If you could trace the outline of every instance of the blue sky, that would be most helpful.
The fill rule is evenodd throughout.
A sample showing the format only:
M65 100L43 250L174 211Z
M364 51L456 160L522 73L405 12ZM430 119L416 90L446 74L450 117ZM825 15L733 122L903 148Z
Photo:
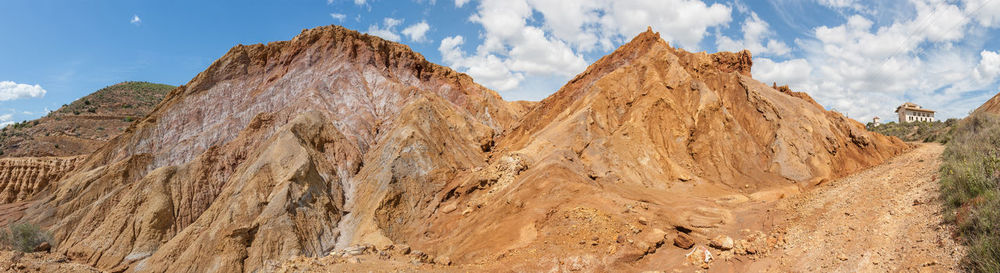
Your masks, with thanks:
M1000 70L1000 0L907 0L879 1L829 0L717 1L679 0L426 0L152 1L73 1L11 0L0 2L0 123L33 119L100 88L122 81L137 80L182 85L235 45L287 40L307 28L335 24L405 43L432 61L465 72L510 100L541 100L591 63L650 26L671 44L692 51L751 50L754 55L753 77L768 83L789 84L794 90L807 92L823 105L865 122L875 115L894 121L893 108L908 100L939 111L939 118L961 117L998 92Z

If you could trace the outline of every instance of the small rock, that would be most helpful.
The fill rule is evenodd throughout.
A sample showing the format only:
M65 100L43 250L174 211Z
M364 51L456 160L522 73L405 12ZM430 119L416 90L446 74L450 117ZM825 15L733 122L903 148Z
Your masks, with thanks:
M849 259L844 255L842 254L838 254L837 259L841 261L846 261Z
M401 254L405 255L410 254L411 250L411 248L407 245L399 245L398 248Z
M638 223L642 225L648 225L649 222L648 221L645 217L639 217L638 219Z
M688 235L684 233L678 233L676 237L674 239L674 245L683 249L689 249L694 246L694 240Z
M40 252L44 251L45 252L49 252L51 248L51 245L47 242L42 242L34 248L34 252Z
M438 256L434 261L435 264L449 266L453 263L452 262L447 256Z
M455 211L457 208L457 202L453 202L444 206L441 210L442 213L449 213Z
M624 243L626 240L625 236L623 235L618 235L616 239L616 242L620 244Z
M710 245L711 246L718 249L723 250L729 250L733 248L734 246L734 240L731 238L727 236L723 235L719 235L717 236L711 240Z
M346 248L344 251L345 254L349 256L354 256L363 255L367 249L367 246L360 245L356 245L356 246Z
M393 244L389 244L384 247L385 248L379 249L382 251L390 251L394 249L395 249L396 246Z
M702 266L700 267L708 269L708 265L713 259L712 254L704 246L700 246L685 255L686 261L688 264Z
M350 257L352 258L348 258L348 262L355 264L359 264L361 263L361 259L357 257Z

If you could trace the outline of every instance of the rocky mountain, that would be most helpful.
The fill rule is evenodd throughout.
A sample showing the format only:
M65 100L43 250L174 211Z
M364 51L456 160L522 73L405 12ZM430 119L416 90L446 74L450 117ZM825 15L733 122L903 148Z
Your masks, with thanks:
M144 82L124 82L106 87L70 103L36 120L25 121L5 127L0 134L0 156L6 157L71 156L89 154L124 131L133 121L148 114L174 86Z
M171 91L153 111L87 157L26 211L24 219L47 227L58 241L55 250L77 262L112 271L171 272L244 272L275 269L291 256L315 257L356 245L388 246L405 244L424 253L461 264L501 264L507 269L535 271L572 262L608 269L639 261L670 237L704 240L733 221L732 208L751 202L774 200L885 160L909 148L899 140L866 131L863 125L821 107L803 93L778 90L750 78L751 53L691 53L671 47L650 29L594 64L542 102L507 102L468 76L429 62L405 46L335 26L305 30L290 41L235 47L190 82ZM626 245L620 248L600 244L612 240Z

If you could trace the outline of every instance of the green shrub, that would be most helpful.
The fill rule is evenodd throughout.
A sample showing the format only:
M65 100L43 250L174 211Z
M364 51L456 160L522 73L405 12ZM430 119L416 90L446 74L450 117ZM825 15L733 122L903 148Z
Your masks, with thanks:
M891 136L895 136L905 141L912 141L933 142L946 143L950 141L953 129L957 123L957 119L949 119L945 121L921 122L915 122L901 123L891 122L877 125L873 123L867 123L866 128L870 131L877 132L884 135Z
M37 246L43 242L48 242L52 244L52 236L40 228L36 225L25 222L19 222L9 225L0 231L0 243L15 250L23 252L31 252Z
M941 194L946 203L947 220L956 220L959 230L969 247L969 251L963 259L963 266L968 270L974 272L1000 272L1000 117L988 114L980 114L969 117L957 124L942 156L941 175Z

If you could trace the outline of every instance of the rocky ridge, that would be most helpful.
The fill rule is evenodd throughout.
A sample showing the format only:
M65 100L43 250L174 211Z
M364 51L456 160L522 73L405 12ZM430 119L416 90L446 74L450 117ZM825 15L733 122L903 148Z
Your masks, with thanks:
M973 110L972 114L983 113L1000 114L1000 93L999 93L993 97L985 102L980 106L974 110Z
M290 41L235 47L188 83L173 90L149 115L130 126L125 132L84 159L54 189L26 210L25 219L51 228L58 242L53 252L104 270L155 272L244 272L280 267L289 256L321 257L360 245L380 249L406 244L433 257L448 257L448 263L486 265L497 262L513 270L546 270L570 264L594 270L636 267L649 255L677 250L663 247L680 236L702 245L735 225L732 209L749 203L775 200L881 162L909 148L899 140L867 132L861 124L820 107L805 94L780 91L750 78L751 53L691 53L671 47L650 29L591 66L550 97L538 103L507 102L466 75L429 62L405 46L335 26L305 30Z
M148 114L174 86L144 82L123 82L100 89L61 107L36 120L25 121L6 126L0 133L0 156L8 157L78 156L91 153L122 132L135 120Z

